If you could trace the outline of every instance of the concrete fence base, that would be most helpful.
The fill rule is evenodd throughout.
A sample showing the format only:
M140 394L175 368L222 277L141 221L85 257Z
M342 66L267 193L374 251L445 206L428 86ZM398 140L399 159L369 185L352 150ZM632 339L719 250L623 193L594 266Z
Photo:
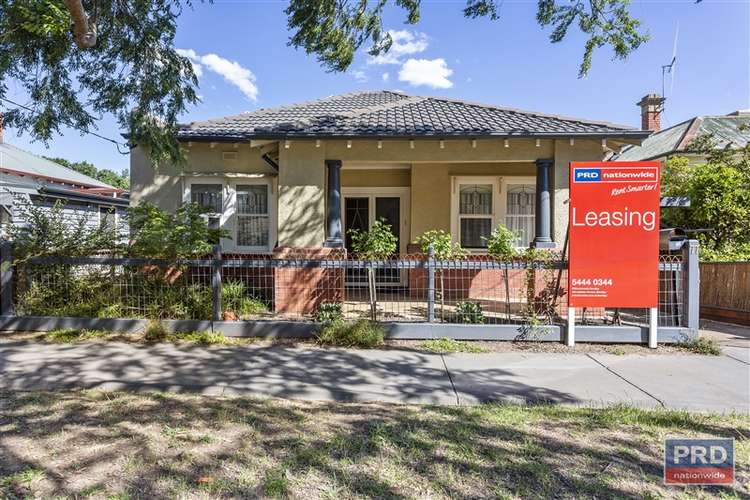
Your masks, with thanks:
M523 336L522 325L484 325L421 323L403 323L387 322L382 324L389 339L422 340L448 337L457 340L492 341L527 341L560 342L564 339L565 328L557 325L543 325ZM254 337L270 339L281 338L312 338L319 327L317 323L286 321L237 321L163 320L162 324L170 331L181 332L208 330L220 332L229 337ZM42 332L66 328L92 329L126 333L136 333L144 331L150 321L143 319L115 319L59 317L13 316L0 316L0 331L22 332L27 331ZM645 344L648 340L648 328L635 326L576 326L576 342ZM685 341L691 335L689 329L676 327L659 327L658 332L658 343L676 343Z

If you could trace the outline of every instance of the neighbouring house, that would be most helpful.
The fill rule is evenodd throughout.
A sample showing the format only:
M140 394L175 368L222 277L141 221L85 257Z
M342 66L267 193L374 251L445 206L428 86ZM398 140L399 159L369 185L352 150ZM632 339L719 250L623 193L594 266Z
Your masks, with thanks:
M619 153L614 155L612 159L620 161L665 160L672 156L685 156L693 163L699 163L705 160L705 155L690 150L690 143L699 137L710 135L713 139L717 148L741 148L746 146L750 140L750 110L740 110L725 115L697 116L661 130L660 120L664 99L654 93L645 96L637 105L641 107L642 127L654 133L640 143L626 146Z
M122 228L129 201L125 192L98 180L11 145L3 141L1 126L0 129L0 224L21 224L25 223L24 210L24 202L51 209L57 202L63 203L62 214L73 222L84 216L90 226L98 226L101 220L108 220L117 227Z
M233 253L288 255L291 251L319 257L350 246L349 229L367 229L377 219L386 219L397 235L401 254L413 250L409 243L426 231L436 229L448 230L463 247L481 253L493 228L502 223L518 233L518 247L563 248L568 220L568 164L577 160L600 160L627 145L639 144L650 132L603 122L570 118L444 98L413 96L391 91L364 91L182 125L178 137L187 153L187 166L153 168L147 151L137 146L131 153L131 203L146 201L171 210L183 202L196 202L210 209L214 221L228 230L232 238L221 242L225 251ZM409 286L409 278L391 275L391 285ZM286 276L283 280L299 282L299 276Z

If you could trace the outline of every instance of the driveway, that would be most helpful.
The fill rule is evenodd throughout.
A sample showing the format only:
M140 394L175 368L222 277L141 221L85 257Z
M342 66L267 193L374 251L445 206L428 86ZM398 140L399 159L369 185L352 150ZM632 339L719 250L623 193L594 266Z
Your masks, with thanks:
M535 402L544 401L576 405L599 406L621 403L639 406L725 412L736 411L748 414L750 406L750 335L714 332L722 343L724 352L720 357L685 354L626 355L567 353L544 353L434 354L405 349L375 350L325 349L312 347L252 346L144 345L113 342L58 344L18 341L0 341L0 390L68 390L88 388L115 390L194 392L215 395L247 395L318 400L361 401L463 405L492 401Z

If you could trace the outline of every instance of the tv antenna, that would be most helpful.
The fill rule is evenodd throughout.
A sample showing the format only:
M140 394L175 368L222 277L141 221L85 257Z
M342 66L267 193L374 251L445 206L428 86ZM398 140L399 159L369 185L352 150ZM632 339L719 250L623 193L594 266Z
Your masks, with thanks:
M674 84L674 79L677 49L678 38L679 32L679 22L676 27L673 45L673 52L671 60L669 64L663 65L661 66L662 72L662 92L661 96L664 98L666 97L665 90L666 75L670 75L670 96L673 90Z

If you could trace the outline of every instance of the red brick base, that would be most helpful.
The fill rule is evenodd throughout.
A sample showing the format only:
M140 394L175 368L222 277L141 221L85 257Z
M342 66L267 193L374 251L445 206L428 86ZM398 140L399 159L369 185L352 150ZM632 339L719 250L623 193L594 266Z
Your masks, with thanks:
M344 283L345 273L342 269L278 267L274 269L274 311L280 313L305 314L314 314L322 302L342 302L344 298ZM346 257L346 250L338 248L301 248L279 247L274 250L273 256L277 259L311 259L315 260L342 259Z

